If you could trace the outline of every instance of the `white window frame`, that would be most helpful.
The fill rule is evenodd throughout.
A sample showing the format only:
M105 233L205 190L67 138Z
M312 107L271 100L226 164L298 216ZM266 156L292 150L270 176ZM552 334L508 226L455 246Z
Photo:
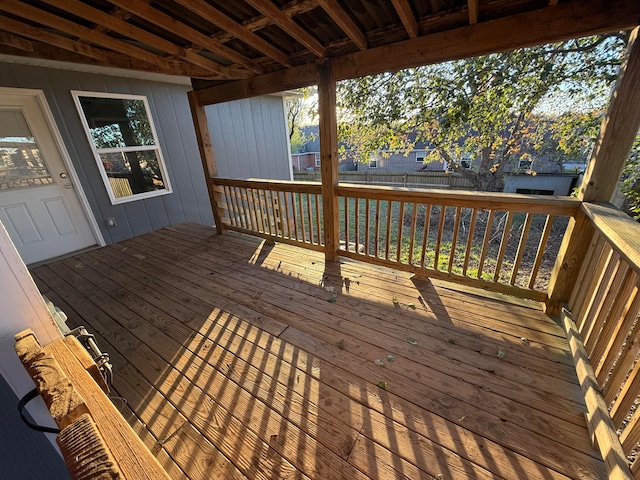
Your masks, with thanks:
M369 160L369 164L368 165L370 169L373 169L378 168L378 160L377 156L373 155L372 155Z
M315 167L321 167L321 156L319 153L315 153L314 155L315 163Z
M424 163L424 160L427 156L427 152L425 151L417 151L416 154L416 162L423 163Z
M121 204L153 197L169 194L173 192L160 145L158 141L158 137L146 96L142 95L138 95L72 90L71 92L96 163L110 200L113 205ZM84 97L107 98L119 100L140 100L143 102L149 123L153 136L154 144L152 145L104 148L97 148L94 143L86 117L80 101L80 97ZM121 197L116 197L114 193L106 171L100 157L101 153L133 152L138 151L146 151L151 150L157 152L158 163L165 188L149 192L139 193L135 193L129 196Z

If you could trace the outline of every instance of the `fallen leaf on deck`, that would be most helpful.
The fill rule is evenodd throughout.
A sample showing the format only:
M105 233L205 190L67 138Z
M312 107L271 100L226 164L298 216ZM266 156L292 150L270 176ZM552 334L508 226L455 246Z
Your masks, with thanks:
M416 308L415 304L413 303L407 303L407 307L415 310Z
M335 291L335 287L333 286L327 286L329 287L324 287L324 289L328 292L333 292Z
M456 343L454 339L448 339L448 343L455 345Z
M327 302L331 303L335 303L337 299L337 294L334 293L328 300L327 298Z
M375 358L374 363L379 366L383 366L384 364L384 362L380 359L376 359Z
M523 344L528 345L530 344L530 340L528 338L524 337L522 337L521 340Z
M380 381L376 383L376 387L377 386L382 389L386 390L387 388L387 382L385 381Z
M386 357L389 362L394 362L395 360L395 356L391 354L388 354L387 357Z
M418 341L415 339L410 337L406 339L409 344L416 345L418 344Z
M497 354L497 358L500 359L501 359L505 358L506 354L502 350L498 350Z
M399 303L397 297L394 296L392 299L393 304L396 305Z
M344 350L345 348L345 341L342 339L336 343L336 345L337 347Z

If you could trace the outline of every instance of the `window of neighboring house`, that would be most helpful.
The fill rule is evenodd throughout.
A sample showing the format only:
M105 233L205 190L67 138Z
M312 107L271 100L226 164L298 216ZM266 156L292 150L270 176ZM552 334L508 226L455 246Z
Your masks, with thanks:
M516 193L521 194L525 194L544 195L554 195L555 191L551 190L539 189L530 189L518 188L517 190L516 188Z
M423 163L424 163L424 160L427 155L428 154L424 151L420 152L420 151L416 153L416 162Z
M376 156L371 156L370 160L369 161L369 168L377 168L378 166L377 164L378 160Z
M532 160L519 160L518 163L518 168L521 169L530 170L532 167Z
M146 97L142 96L74 91L72 93L101 175L112 204L118 204L150 197L171 193L171 188Z
M460 166L465 169L470 169L471 167L471 160L469 159L464 159L460 160Z
M321 157L319 153L316 153L315 156L315 166L317 167L321 167Z

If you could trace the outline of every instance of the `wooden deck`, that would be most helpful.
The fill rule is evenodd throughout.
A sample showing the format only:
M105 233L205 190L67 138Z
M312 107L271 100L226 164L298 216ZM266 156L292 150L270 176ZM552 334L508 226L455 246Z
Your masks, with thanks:
M215 230L186 223L33 269L33 274L43 293L68 314L71 325L83 324L97 334L100 347L110 353L115 371L114 394L127 399L114 401L173 478L205 479L218 478L408 479L517 478L606 478L605 464L591 445L583 416L584 405L562 329L535 305L495 294L473 295L442 283L410 280L408 274L346 260L326 265L321 254L286 245L268 245L258 239L238 234L215 235Z

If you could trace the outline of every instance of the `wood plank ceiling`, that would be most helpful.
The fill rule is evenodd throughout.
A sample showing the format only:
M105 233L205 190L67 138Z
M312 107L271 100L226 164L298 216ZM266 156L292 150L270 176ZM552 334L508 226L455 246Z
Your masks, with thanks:
M27 0L1 0L0 5L0 54L50 59L188 76L194 79L194 87L204 87L312 65L320 58L358 59L357 54L371 54L370 58L392 51L383 49L449 32L457 38L465 37L473 44L473 28L496 24L494 35L510 39L506 45L487 48L506 48L585 33L594 33L632 27L640 22L640 2L633 0L295 0ZM548 32L533 39L519 39L519 34L528 27L517 20L542 19L542 28L546 18L553 18L555 13L567 20L557 26L549 24ZM379 59L375 70L402 68L390 57ZM460 48L445 55L453 59L465 54L465 47ZM358 68L351 68L345 75L359 75ZM431 52L422 49L427 64ZM416 57L408 64L419 64L422 58ZM586 25L577 29L569 24Z

